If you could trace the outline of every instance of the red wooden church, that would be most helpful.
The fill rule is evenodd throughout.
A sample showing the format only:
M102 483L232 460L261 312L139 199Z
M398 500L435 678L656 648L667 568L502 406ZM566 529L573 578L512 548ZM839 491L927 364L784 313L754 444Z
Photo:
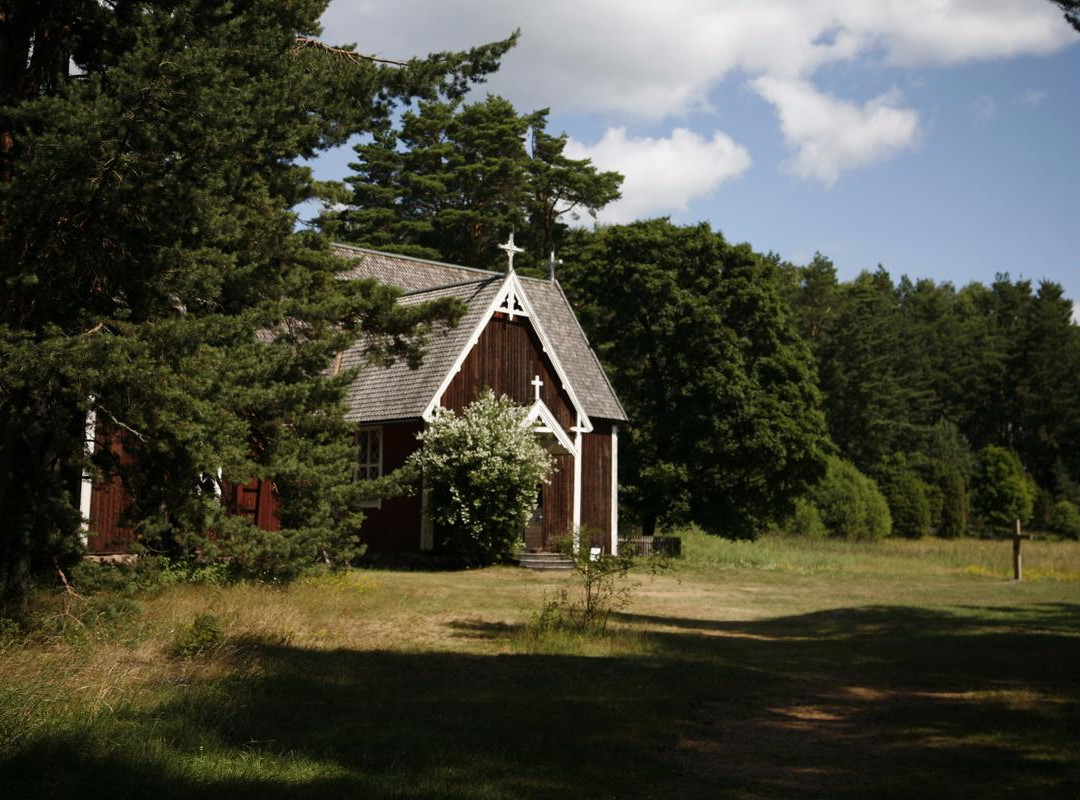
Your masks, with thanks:
M439 407L460 411L488 387L530 409L527 420L555 456L556 470L548 484L540 487L538 510L524 533L528 550L550 550L557 540L583 527L600 534L605 552L617 551L618 425L627 418L558 281L522 277L512 270L513 249L508 249L510 268L503 274L340 245L335 250L347 262L343 277L353 279L373 278L401 289L400 304L414 304L445 297L459 298L467 309L456 327L438 331L432 337L421 366L414 370L401 361L388 367L367 365L363 340L338 357L338 368L361 366L360 376L349 389L347 418L357 424L358 477L376 477L400 467L419 445L415 438ZM367 511L361 535L372 552L404 553L434 550L437 535L425 512L423 495L375 501ZM116 485L84 490L84 513L91 521L90 550L101 552L129 537L115 526L121 499ZM264 528L275 525L274 501L268 486L236 487L236 507Z

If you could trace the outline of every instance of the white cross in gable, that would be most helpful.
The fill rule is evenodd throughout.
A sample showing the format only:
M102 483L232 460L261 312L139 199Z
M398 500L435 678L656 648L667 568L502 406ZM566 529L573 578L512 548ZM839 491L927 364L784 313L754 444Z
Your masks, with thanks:
M540 396L541 388L544 382L540 379L539 375L535 375L531 383L534 388L535 400L540 401Z
M498 245L499 248L507 252L508 258L508 272L513 272L513 263L514 255L520 253L525 253L524 249L515 246L513 230L511 232L508 240L506 243Z

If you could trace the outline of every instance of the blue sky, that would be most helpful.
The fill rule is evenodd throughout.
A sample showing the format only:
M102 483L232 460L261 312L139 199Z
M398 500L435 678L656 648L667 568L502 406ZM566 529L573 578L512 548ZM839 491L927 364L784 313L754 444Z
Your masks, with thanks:
M398 0L394 4L334 0L323 19L328 42L357 42L360 51L398 58L473 45L522 29L521 44L507 55L499 73L481 90L504 94L522 111L550 107L550 130L568 132L571 153L625 174L624 200L604 212L602 222L668 215L678 222L708 221L728 238L803 264L818 250L833 260L844 278L882 263L892 274L963 283L992 281L996 273L1058 281L1073 300L1080 300L1080 40L1049 0L668 0L662 5L624 0L549 0L544 4L505 3L498 0ZM352 152L347 149L325 155L314 164L318 178L342 179Z

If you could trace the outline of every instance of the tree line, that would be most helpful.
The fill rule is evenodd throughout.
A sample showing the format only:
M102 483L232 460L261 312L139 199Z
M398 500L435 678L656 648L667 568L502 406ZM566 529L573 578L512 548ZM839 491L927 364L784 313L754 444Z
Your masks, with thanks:
M1076 534L1075 509L1080 500L1080 328L1072 321L1073 305L1057 282L1014 280L1001 273L988 285L976 282L960 287L927 279L894 281L884 268L864 272L849 282L838 281L834 266L820 254L804 267L787 266L788 298L799 321L800 332L814 353L830 436L840 454L880 484L891 501L898 532L915 536L933 531L951 536L1018 519ZM998 495L1009 481L1013 486L1008 512Z

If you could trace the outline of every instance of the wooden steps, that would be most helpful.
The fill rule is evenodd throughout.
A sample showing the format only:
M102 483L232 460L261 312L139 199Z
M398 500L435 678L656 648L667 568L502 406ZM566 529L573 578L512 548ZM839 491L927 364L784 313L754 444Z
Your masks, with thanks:
M514 560L519 566L534 570L570 570L574 566L570 557L561 553L537 552L523 552L514 556Z

